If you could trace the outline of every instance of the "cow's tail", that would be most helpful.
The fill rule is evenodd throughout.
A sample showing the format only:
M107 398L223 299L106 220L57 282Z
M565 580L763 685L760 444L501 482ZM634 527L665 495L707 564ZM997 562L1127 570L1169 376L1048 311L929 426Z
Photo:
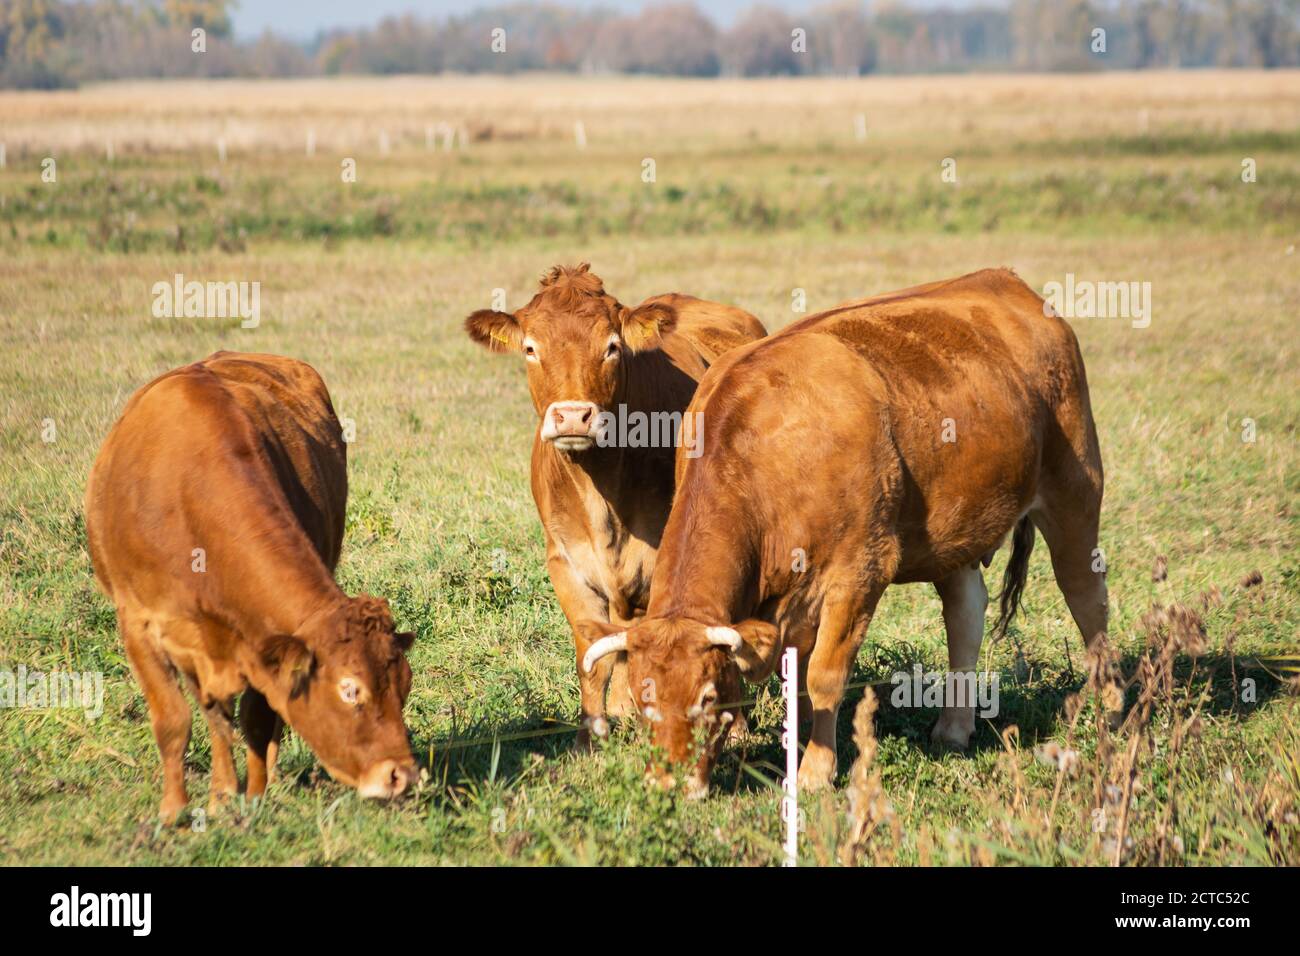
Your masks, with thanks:
M998 638L1005 636L1006 631L1019 606L1027 576L1029 561L1035 538L1035 529L1028 515L1018 521L1013 535L1012 552L1004 573L1002 590L1000 597L1000 613L993 632L994 636Z

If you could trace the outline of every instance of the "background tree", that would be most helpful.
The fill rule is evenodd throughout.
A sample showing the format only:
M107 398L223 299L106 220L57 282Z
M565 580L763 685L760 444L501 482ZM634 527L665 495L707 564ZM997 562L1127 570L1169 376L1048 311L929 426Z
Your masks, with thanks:
M809 31L809 50L817 71L839 75L858 75L871 72L876 66L877 49L865 3L846 1L821 7L813 11Z
M796 25L786 14L776 8L761 6L750 9L723 38L723 58L730 72L744 76L794 74L801 71L801 58L809 54L796 54L792 48L792 31Z

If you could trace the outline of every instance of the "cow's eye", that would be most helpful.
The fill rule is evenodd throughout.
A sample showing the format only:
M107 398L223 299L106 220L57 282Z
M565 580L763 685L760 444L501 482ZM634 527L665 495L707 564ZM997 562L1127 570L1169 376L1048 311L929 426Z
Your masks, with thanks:
M606 350L605 357L606 360L612 359L620 354L619 342L615 341L611 341Z
M716 685L710 680L701 688L695 705L688 709L687 714L692 720L697 719L710 713L716 704L718 697Z
M536 358L536 350L534 346L530 344L524 346L524 353L526 357L531 358Z

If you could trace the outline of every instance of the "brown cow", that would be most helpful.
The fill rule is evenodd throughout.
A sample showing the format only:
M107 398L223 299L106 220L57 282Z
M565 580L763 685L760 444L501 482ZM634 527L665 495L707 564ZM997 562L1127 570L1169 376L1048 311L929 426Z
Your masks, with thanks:
M173 822L188 802L183 763L190 736L191 712L176 678L182 675L207 719L212 739L212 811L240 788L232 753L234 702L241 690L240 721L249 747L247 793L261 796L273 771L283 719L308 742L331 775L371 798L401 794L418 776L401 715L412 677L404 655L414 635L396 632L386 601L366 595L349 599L331 576L341 551L347 491L346 450L326 386L310 365L280 356L217 352L204 360L163 374L134 394L100 450L87 486L85 511L89 548L98 582L113 601L128 659L145 694L163 763L164 789L160 815Z
M1074 333L1025 283L1007 270L988 270L836 307L727 355L706 374L690 407L707 425L702 456L677 460L677 495L664 533L646 616L625 632L608 634L589 649L587 667L611 652L627 652L633 687L651 680L657 698L648 711L656 741L675 764L689 760L693 734L707 735L687 787L702 792L740 688L732 661L750 681L769 675L783 645L798 647L813 711L811 737L798 774L801 788L826 786L834 779L836 715L851 668L881 594L890 583L933 582L942 601L952 672L972 672L977 665L988 598L980 568L1014 528L1014 544L1002 594L1000 629L1016 610L1036 527L1046 539L1058 584L1088 645L1103 637L1108 624L1105 576L1094 568L1104 476L1082 360ZM933 730L937 740L965 747L974 729L974 707L949 704Z
M657 548L673 494L673 447L653 426L643 442L620 440L620 426L639 415L680 420L701 376L724 351L765 335L761 322L741 309L678 294L660 295L630 310L604 291L602 282L585 263L574 268L556 267L542 278L540 291L514 315L483 309L469 316L464 325L471 339L496 352L522 354L539 423L532 451L531 487L546 536L548 571L562 608L574 631L577 661L582 660L594 635L585 630L583 622L627 624L644 611ZM620 716L636 709L627 692L626 668L622 659L610 659L589 673L579 667L582 722L579 747L607 732L605 692L609 687L609 715Z

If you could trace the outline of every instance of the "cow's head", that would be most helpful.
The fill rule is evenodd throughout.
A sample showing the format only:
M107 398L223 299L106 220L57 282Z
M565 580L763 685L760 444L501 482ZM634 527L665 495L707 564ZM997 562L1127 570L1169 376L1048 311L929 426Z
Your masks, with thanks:
M270 677L269 699L289 725L302 736L333 777L356 788L363 797L390 798L400 795L419 778L401 713L411 687L412 673L405 657L415 635L396 632L387 601L364 594L310 617L295 634L272 637L262 649L262 662Z
M623 632L603 622L586 622L581 626L591 642L582 664L589 673L602 656L623 651L627 652L628 682L642 719L650 724L654 741L671 766L652 766L647 773L651 784L672 787L678 782L674 771L683 773L687 795L700 796L707 792L710 773L740 708L743 692L741 678L754 682L764 680L774 669L780 650L777 628L769 623L752 619L736 625L712 625L683 618L644 618Z
M633 353L654 349L677 322L674 308L655 301L630 310L604 291L602 282L584 263L574 267L556 267L541 279L541 288L531 301L513 314L489 310L476 311L464 321L469 338L495 352L520 354L525 362L532 401L541 419L540 438L563 452L582 452L592 447L598 436L599 414L611 410L620 391L626 358Z

